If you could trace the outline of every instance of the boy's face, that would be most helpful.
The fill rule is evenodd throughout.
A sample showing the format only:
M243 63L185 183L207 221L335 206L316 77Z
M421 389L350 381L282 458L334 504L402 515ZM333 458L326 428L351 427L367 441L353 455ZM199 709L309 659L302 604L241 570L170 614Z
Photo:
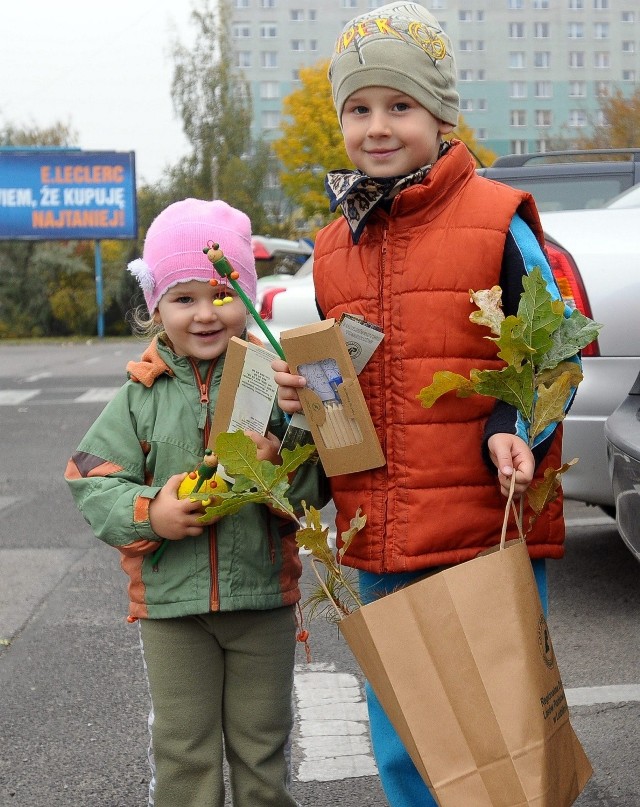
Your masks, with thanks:
M179 283L167 290L160 300L153 319L162 325L173 346L174 352L181 356L190 356L198 360L210 360L218 357L226 351L229 340L232 336L240 337L245 330L247 316L245 306L232 288L226 288L222 285L212 286L207 282L195 280L187 282ZM232 297L232 302L213 306L213 300L220 299L226 296Z
M341 120L346 152L355 166L369 176L383 178L406 175L427 164L432 164L437 158L442 135L451 132L454 127L437 119L413 98L397 90L381 87L366 87L355 92L346 100Z

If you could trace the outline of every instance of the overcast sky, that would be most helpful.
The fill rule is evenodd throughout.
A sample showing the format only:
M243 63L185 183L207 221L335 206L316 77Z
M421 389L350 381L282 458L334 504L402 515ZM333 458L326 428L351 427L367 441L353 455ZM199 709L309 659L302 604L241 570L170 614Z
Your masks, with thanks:
M70 125L79 133L79 146L85 150L135 151L137 181L156 182L165 166L176 162L187 150L187 145L172 107L170 92L173 64L169 49L177 36L184 45L193 41L194 31L188 20L193 0L0 0L0 125L48 127L59 121Z

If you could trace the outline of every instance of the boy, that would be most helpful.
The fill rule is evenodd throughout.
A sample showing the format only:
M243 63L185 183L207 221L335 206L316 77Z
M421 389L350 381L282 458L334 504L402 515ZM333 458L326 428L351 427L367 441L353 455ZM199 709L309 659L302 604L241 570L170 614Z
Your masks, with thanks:
M524 274L539 265L554 298L560 297L542 248L542 229L531 195L476 176L474 159L461 141L442 142L457 124L459 103L451 43L435 19L420 5L399 1L359 16L347 24L335 46L328 73L348 156L358 170L330 171L326 183L332 210L340 206L343 216L319 232L314 251L314 277L318 306L323 316L339 318L343 312L359 315L383 328L384 340L359 377L387 459L385 468L331 479L339 536L359 506L367 516L367 527L352 543L342 562L358 569L361 594L365 603L436 568L470 559L496 543L511 475L516 473L516 494L522 494L533 479L561 463L561 429L549 429L532 452L520 435L516 409L479 395L464 399L449 396L427 411L416 397L437 370L448 369L466 376L471 368L500 368L494 343L482 337L468 318L473 309L468 292L501 285L505 314L516 313ZM414 807L435 804L372 692L368 690L371 736L383 787L392 807ZM562 501L556 500L538 520L528 542L543 602L546 598L544 558L563 556ZM306 383L282 362L273 363L282 410L292 413L300 409L296 390Z

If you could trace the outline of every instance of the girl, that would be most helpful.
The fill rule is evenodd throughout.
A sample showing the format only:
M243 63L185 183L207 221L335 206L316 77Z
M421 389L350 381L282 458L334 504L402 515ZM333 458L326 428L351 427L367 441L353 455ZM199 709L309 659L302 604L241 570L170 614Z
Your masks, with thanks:
M202 459L230 337L246 337L246 309L231 288L211 285L212 267L202 248L216 241L239 274L238 282L249 298L255 299L256 279L249 218L224 202L187 199L170 205L150 224L141 258L128 266L143 288L149 324L159 330L139 362L128 363L128 380L92 426L69 463L66 476L76 503L98 538L117 548L129 579L130 621L138 618L152 702L150 725L154 763L149 802L158 807L224 807L223 744L229 766L233 802L236 807L293 807L296 803L287 791L286 745L292 725L292 689L295 646L295 605L300 597L298 582L301 571L293 522L260 505L250 505L203 528L200 503L176 497L181 481ZM302 466L291 483L290 498L295 508L302 500L324 506L316 466ZM257 446L258 459L278 463L279 437L284 433L284 415L275 407L268 434L248 433ZM157 564L151 559L163 540L170 542Z

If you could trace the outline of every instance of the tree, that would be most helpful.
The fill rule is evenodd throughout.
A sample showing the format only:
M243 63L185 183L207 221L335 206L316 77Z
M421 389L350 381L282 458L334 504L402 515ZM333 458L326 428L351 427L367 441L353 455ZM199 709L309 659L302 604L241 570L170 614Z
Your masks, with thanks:
M585 149L594 148L630 148L638 146L638 132L640 128L640 87L637 87L631 96L626 96L619 88L615 88L610 96L602 97L600 101L600 116L603 122L593 124L593 131L590 136L579 138L575 143L576 147Z
M49 127L41 128L32 125L28 127L18 127L10 123L5 124L0 130L0 146L11 146L70 147L77 145L78 137L77 132L68 124L58 122Z
M327 78L328 61L324 61L315 66L299 69L301 87L283 100L283 110L288 117L281 125L282 136L274 142L273 148L284 169L281 174L281 184L287 194L300 209L303 216L321 226L331 220L324 188L324 177L329 170L346 167L350 165L344 146L343 138L333 103L330 84ZM476 143L473 132L461 118L453 136L464 141L483 165L491 164L496 158L495 154Z
M273 143L273 148L284 169L280 176L282 187L291 200L299 207L305 219L316 222L320 226L327 223L333 217L329 210L324 188L324 177L329 169L350 166L332 99L330 83L327 78L328 61L323 61L316 66L299 69L300 87L283 100L283 112L289 117L281 123L282 136Z
M180 191L178 198L190 195L202 198L221 198L246 212L251 219L254 231L258 231L266 226L266 215L261 202L268 169L267 148L262 142L253 143L251 134L252 103L248 84L234 73L230 28L231 12L229 0L219 0L217 16L207 0L202 0L200 7L191 11L191 21L196 31L195 46L187 47L177 42L172 47L175 64L171 93L175 109L182 120L184 132L191 146L191 153L169 172L169 186Z

